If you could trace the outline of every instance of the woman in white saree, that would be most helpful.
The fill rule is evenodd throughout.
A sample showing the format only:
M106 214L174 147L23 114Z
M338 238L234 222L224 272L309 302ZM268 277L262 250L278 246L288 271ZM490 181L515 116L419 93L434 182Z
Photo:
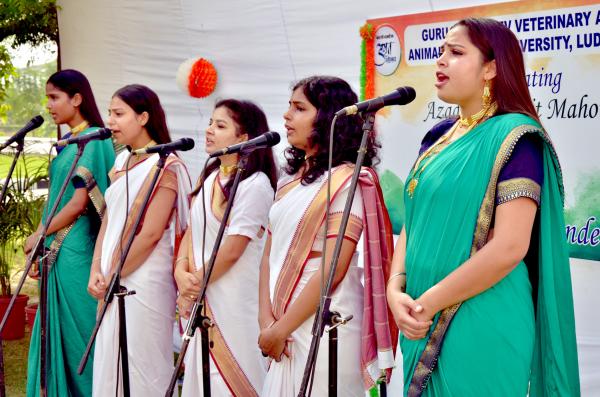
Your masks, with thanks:
M266 372L266 362L255 343L259 332L257 321L258 309L258 274L264 245L268 214L273 201L276 182L276 168L271 148L254 150L250 155L235 197L231 213L206 292L206 312L214 325L208 333L212 344L210 351L210 369L211 395L217 397L237 396L242 397L259 396ZM206 177L201 176L197 188L193 193L190 223L179 250L176 262L175 277L179 291L178 305L182 317L187 318L192 305L200 290L204 272L203 264L208 262L223 216L239 158L238 154L222 155L207 167ZM255 137L269 130L266 117L262 110L252 102L232 99L217 102L206 132L206 152L210 154L226 147ZM203 390L201 346L200 333L197 329L185 357L185 372L182 393L183 397L201 396ZM202 202L203 194L207 197L206 218L203 213ZM202 250L203 236L205 248L204 256ZM202 185L204 191L196 195Z
M259 307L259 322L261 329L259 345L263 353L272 359L262 392L265 397L289 397L297 395L307 359L315 308L319 302L325 209L329 127L336 111L357 101L356 95L345 81L335 77L315 76L300 81L293 89L288 111L284 115L290 148L286 149L287 175L280 180L275 200L269 215L269 234L261 265ZM345 315L354 315L353 320L339 328L338 393L344 396L364 396L365 389L371 388L382 375L388 375L394 361L392 342L395 338L396 329L387 312L384 290L391 257L391 232L376 175L370 168L376 160L377 142L370 136L359 186L355 194L334 280L331 309ZM357 118L342 118L335 129L330 216L327 228L327 244L324 272L327 278L332 254L342 217L361 137L361 121ZM326 340L320 347L314 378L313 395L327 395L328 376L327 371L328 351ZM363 231L365 243L365 262L363 267L358 267L356 245ZM361 282L364 267L364 287Z
M96 245L88 291L99 300L104 297L108 283L120 260L121 251L131 235L136 234L123 267L121 284L136 294L125 297L130 389L133 396L163 396L167 387L173 367L172 328L175 312L176 291L173 276L173 252L185 229L189 211L188 199L191 187L187 170L175 154L169 154L154 189L147 209L141 208L157 168L158 154L133 155L124 150L117 158L110 174L112 183L105 193L107 209ZM155 93L143 85L129 85L118 90L110 101L108 126L112 129L115 142L137 149L170 142L164 112ZM93 395L98 396L123 395L118 334L119 328L117 298L110 305L96 337L93 378ZM133 224L139 213L146 210L139 229L133 231Z

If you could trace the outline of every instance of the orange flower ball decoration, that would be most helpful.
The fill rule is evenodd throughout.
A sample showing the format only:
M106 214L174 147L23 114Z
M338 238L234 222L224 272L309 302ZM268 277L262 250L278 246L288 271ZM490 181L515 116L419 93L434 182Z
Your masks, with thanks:
M197 59L190 59L181 64L177 73L177 80L178 84L183 91L193 97L198 98L203 98L209 96L215 89L217 82L217 72L213 64L204 58Z

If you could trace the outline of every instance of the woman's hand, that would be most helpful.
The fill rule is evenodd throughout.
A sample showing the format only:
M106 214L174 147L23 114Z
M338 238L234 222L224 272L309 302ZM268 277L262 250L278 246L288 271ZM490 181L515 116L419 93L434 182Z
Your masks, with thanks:
M179 295L176 302L179 310L179 314L182 318L187 319L189 318L193 304L195 300L193 300L188 297L183 295Z
M389 289L387 294L389 307L394 317L396 323L399 329L408 339L413 340L421 339L425 337L432 323L431 319L433 316L429 317L423 314L423 306L414 300L407 294L401 291L390 291Z
M280 328L277 323L265 328L260 331L258 343L259 347L263 354L272 358L279 362L281 359L281 355L284 354L288 357L292 357L287 345L288 342L292 342L291 338L281 332Z
M39 238L39 233L34 231L26 240L24 246L24 252L26 256L29 256ZM39 279L40 274L39 269L39 259L35 259L32 263L31 267L28 273L28 276L34 279Z
M39 259L37 259L32 262L30 269L27 275L33 279L39 279L40 275L39 268Z
M188 272L180 268L176 268L174 275L175 280L177 285L180 296L183 296L193 301L199 293L201 288L201 280L194 273Z
M28 256L39 238L39 234L37 232L33 232L26 240L24 246L24 253Z
M432 324L432 320L436 313L432 312L428 309L422 304L419 303L419 299L416 300L418 306L419 304L422 308L423 309L419 312L411 311L410 313L412 317L418 321L425 322L429 322L427 323Z
M108 286L107 286L105 278L101 271L91 269L90 277L87 290L90 295L99 300L104 299L106 292Z
M262 316L259 310L259 318L258 320L259 324L259 328L262 332L262 330L270 327L274 324L275 324L276 320L273 314L272 315L272 310L269 310L263 315Z

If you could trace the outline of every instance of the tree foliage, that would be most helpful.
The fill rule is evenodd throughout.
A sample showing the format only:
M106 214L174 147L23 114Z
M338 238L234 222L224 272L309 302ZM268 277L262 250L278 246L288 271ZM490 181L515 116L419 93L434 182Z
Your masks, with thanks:
M0 120L6 121L6 113L8 108L4 101L6 97L6 93L10 82L10 78L15 75L15 70L10 59L10 56L7 50L4 46L0 45Z
M45 64L27 67L28 68L18 69L16 75L12 76L11 80L3 106L5 107L5 117L0 120L0 134L4 133L8 135L12 134L28 122L35 115L40 113L47 120L41 127L31 132L28 136L44 136L48 137L56 135L56 126L48 116L45 108L47 101L45 94L46 81L52 73L56 72L56 62L50 62Z
M13 48L25 44L35 46L50 42L58 43L58 25L56 7L56 0L3 0L0 4L0 41L14 35Z
M6 117L7 108L3 102L6 96L8 88L15 71L6 47L8 40L4 39L10 39L10 47L16 48L26 43L33 47L51 42L58 44L58 25L56 0L0 0L0 119Z

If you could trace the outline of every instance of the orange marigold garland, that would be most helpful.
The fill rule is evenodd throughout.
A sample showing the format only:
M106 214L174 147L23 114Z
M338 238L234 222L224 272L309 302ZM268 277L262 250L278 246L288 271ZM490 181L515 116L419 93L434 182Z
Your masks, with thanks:
M217 81L217 71L211 62L203 58L197 59L190 59L181 64L177 73L177 82L182 91L195 98L203 98L209 96L215 89Z
M363 100L373 98L375 90L374 83L375 70L374 59L374 30L373 25L367 22L360 29L360 34L362 38L361 49L361 64L360 83L361 99Z

